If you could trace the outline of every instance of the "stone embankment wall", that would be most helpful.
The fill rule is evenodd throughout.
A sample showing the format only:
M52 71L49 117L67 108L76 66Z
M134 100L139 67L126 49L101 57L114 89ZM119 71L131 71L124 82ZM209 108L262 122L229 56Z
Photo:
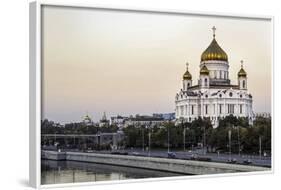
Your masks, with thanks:
M120 166L133 167L148 169L156 170L173 172L185 174L192 174L196 175L209 174L215 174L226 173L241 172L264 171L269 170L269 168L260 167L254 166L250 166L234 164L221 163L209 162L198 161L186 160L172 159L164 158L144 157L136 156L120 155L104 154L92 153L70 152L41 151L42 159L59 160L64 160L86 162L90 162L95 163L116 165Z

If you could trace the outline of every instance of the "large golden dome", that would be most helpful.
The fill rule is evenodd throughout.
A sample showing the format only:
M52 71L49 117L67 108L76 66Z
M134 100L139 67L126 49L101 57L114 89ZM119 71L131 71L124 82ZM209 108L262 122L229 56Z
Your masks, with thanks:
M201 57L201 61L215 60L224 61L228 61L228 57L226 53L224 51L218 44L215 38L214 38L211 43L206 50L202 53Z
M213 39L211 43L206 50L202 53L201 57L201 61L215 60L224 61L228 61L228 57L226 53L224 51L218 44L215 38L215 32L216 28L214 27L212 28L214 32L213 35Z

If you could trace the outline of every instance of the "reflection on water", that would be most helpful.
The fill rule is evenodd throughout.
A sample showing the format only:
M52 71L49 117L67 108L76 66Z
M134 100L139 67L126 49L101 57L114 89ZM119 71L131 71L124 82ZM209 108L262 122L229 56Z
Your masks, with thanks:
M89 182L98 181L119 180L130 179L145 178L160 177L164 177L179 176L180 174L150 170L136 168L124 167L108 165L89 163L70 161L61 161L41 160L41 183L44 184L72 183L77 182Z

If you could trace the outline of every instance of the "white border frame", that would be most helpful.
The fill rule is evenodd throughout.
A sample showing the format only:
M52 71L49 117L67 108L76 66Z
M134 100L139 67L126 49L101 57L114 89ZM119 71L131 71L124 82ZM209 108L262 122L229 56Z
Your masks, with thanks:
M29 182L31 186L35 188L39 188L41 183L41 166L40 168L41 161L40 154L41 126L40 128L41 118L41 5L43 5L39 2L30 2L29 16L29 20L30 24L29 29L29 44L30 48L29 55L30 62L29 73Z
M201 178L235 176L261 174L273 174L274 172L275 153L274 144L274 119L272 121L272 128L271 132L272 140L271 147L272 145L272 163L271 170L259 172L236 173L222 174L200 175L191 176L169 177L156 178L136 179L116 181L87 182L63 184L41 185L41 151L40 147L41 135L41 19L42 7L43 5L80 8L88 8L120 11L143 12L152 13L175 14L190 16L218 17L233 18L267 20L271 22L271 26L272 34L271 39L272 43L271 62L272 66L271 75L271 94L272 92L271 108L272 118L275 117L274 110L274 41L274 17L267 15L251 15L210 12L198 12L183 10L160 10L135 7L120 7L89 3L78 2L69 2L65 0L59 2L50 0L39 0L30 3L29 12L29 43L30 49L29 57L30 61L29 74L29 83L30 87L29 94L29 148L29 185L37 189L46 188L65 187L82 186L97 185L120 184L127 183L144 182L174 180Z

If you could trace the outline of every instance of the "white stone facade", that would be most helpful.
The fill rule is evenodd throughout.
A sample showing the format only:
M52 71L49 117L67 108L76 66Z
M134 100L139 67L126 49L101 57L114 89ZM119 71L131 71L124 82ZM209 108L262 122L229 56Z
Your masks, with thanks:
M193 87L194 88L189 90L192 94L186 91L181 90L176 97L176 120L184 119L184 121L190 122L199 117L209 117L214 127L217 127L219 119L232 114L233 116L240 117L248 117L251 123L253 118L252 103L252 97L248 92L244 90L240 90L233 86L234 87L222 88L223 89L215 88L205 89Z

